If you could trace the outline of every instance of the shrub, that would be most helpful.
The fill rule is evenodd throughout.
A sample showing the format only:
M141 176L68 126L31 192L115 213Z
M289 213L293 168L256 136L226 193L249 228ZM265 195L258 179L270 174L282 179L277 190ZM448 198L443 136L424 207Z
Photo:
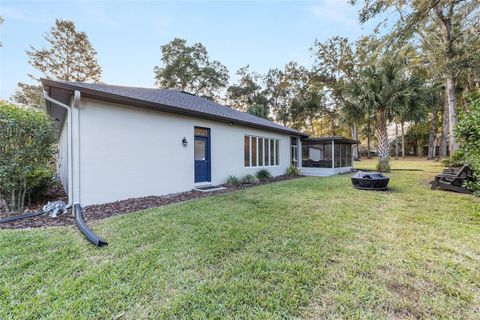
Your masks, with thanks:
M256 173L256 177L261 181L267 181L271 179L273 177L267 169L261 169Z
M258 179L254 176L249 174L250 175L246 175L242 180L242 183L245 184L254 184L258 183Z
M37 171L41 171L47 168L55 153L55 141L54 126L52 120L44 113L37 110L21 108L11 104L2 103L0 107L0 202L5 208L3 208L7 213L23 211L28 192L34 190L45 181Z
M456 126L455 131L456 138L457 138L460 145L460 149L463 153L466 164L472 169L474 177L473 181L467 182L467 187L478 195L480 195L480 148L479 144L480 138L480 95L475 97L471 97L468 106L468 111L459 113L459 120Z
M292 164L287 169L286 174L290 176L300 176L301 174L301 172L299 168Z
M46 168L39 168L28 174L27 179L27 196L28 202L35 202L39 200L44 196L46 192L50 190L54 183L54 178L55 174L54 171L49 168L45 167Z
M458 149L449 157L442 160L442 164L447 167L460 167L464 165L465 163L465 154L463 150L464 149Z
M240 179L234 176L229 176L226 181L226 185L229 186L237 186L241 185L241 183Z

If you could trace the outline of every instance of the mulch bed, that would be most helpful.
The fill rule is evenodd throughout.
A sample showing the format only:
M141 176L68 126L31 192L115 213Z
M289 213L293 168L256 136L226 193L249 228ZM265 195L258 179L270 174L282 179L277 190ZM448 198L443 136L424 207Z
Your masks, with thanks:
M128 213L150 208L158 207L188 200L206 197L213 195L228 193L260 185L298 178L297 176L291 176L283 175L275 177L268 181L264 181L254 185L230 186L223 186L227 189L210 192L190 191L160 196L152 196L123 200L105 204L88 206L84 208L84 218L86 222L90 222ZM76 222L72 214L60 214L54 219L46 215L39 216L0 224L0 229L12 229L35 228L72 225ZM30 211L36 211L41 209L42 204L38 204L30 207ZM66 201L64 193L60 198L48 199L48 201L61 200Z

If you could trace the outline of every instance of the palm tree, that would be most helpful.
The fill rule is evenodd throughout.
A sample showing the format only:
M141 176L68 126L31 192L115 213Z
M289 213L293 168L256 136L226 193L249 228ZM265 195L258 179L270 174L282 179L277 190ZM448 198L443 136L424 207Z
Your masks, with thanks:
M346 98L342 102L342 117L345 122L352 124L362 129L361 131L367 136L367 158L371 160L371 145L372 127L374 116L372 109L369 102L363 94L362 89L357 82L353 82L347 85L347 89Z
M388 58L382 60L376 65L366 67L360 74L359 78L354 81L350 84L349 94L352 105L356 105L364 109L365 114L374 114L375 133L378 145L378 160L377 169L381 171L386 171L390 170L387 126L395 117L410 105L418 105L423 99L423 81L419 78L413 75L408 75L403 64Z
M365 109L361 105L352 103L348 100L342 101L341 116L340 120L343 124L352 128L352 138L358 141L358 128L362 126L368 122L366 122ZM359 148L358 143L355 147L353 154L354 154L354 160L358 161L360 157L359 152ZM368 143L368 149L370 146Z
M410 94L403 96L402 107L397 109L396 115L401 125L401 140L402 158L405 159L405 135L404 128L405 122L415 122L417 123L425 119L432 105L436 103L435 96L434 87L428 87L417 77L418 84L413 86L412 85Z

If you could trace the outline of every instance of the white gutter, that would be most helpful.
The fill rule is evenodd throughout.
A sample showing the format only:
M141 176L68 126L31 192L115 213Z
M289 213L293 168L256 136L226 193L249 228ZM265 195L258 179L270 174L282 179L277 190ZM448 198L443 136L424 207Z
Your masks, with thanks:
M72 107L72 121L73 119L72 128L72 139L73 157L72 161L73 169L72 171L73 175L73 181L74 185L73 190L73 198L72 200L74 205L80 203L80 114L79 110L80 104L80 91L76 90L74 92L74 97Z
M74 162L73 145L73 120L72 107L50 97L44 89L43 94L45 99L67 110L67 130L67 144L68 178L68 202L66 207L68 208L72 207L74 201L73 178L74 169L73 165L78 166L79 153L75 151L75 156L78 160ZM80 98L80 95L78 91L75 91L73 105L78 107L78 102ZM80 185L77 180L76 182L76 187ZM77 129L78 131L78 124ZM77 119L78 122L78 116Z

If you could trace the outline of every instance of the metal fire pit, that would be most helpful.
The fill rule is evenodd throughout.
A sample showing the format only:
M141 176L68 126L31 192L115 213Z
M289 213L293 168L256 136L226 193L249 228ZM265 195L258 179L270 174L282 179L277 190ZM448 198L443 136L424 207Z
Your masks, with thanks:
M363 190L387 190L387 186L389 182L389 177L387 177L378 172L367 172L359 171L351 177L352 184L355 188Z

